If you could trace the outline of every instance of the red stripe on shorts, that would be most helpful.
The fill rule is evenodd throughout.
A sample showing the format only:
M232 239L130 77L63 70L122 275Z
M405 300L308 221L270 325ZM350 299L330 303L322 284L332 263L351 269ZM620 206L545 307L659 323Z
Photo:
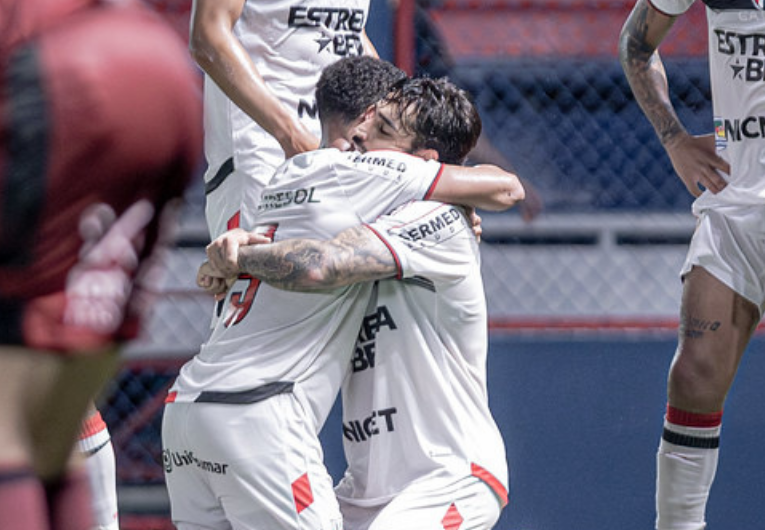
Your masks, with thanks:
M312 492L309 479L307 473L306 473L292 483L292 489L297 513L301 513L305 509L309 507L313 502L314 498Z
M442 520L442 525L445 530L458 530L462 524L464 520L454 503L452 503L447 511L447 512Z
M509 502L507 489L504 486L494 475L484 468L474 463L471 463L471 474L483 481L493 490L500 500L503 509Z

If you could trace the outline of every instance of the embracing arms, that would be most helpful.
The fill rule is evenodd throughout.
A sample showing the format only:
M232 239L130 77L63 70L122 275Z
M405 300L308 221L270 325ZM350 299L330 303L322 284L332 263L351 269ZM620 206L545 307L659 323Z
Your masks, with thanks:
M525 198L525 192L523 186L515 174L492 165L480 165L471 167L450 165L444 165L443 173L432 194L432 199L448 203L466 205L491 211L499 211L506 210Z
M265 237L239 229L227 232L208 246L208 261L201 266L197 278L198 285L214 294L220 294L226 290L225 280L241 273L252 275L275 287L288 290L304 291L328 289L356 283L394 277L398 273L397 265L391 252L383 242L367 226L357 226L345 230L333 239L324 241L310 239L288 240L272 243Z

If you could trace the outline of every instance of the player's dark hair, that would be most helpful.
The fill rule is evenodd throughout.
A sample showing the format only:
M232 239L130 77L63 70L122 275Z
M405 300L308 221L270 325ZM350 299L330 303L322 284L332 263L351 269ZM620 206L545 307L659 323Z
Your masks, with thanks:
M468 93L455 85L446 78L435 79L424 77L409 80L387 99L397 102L403 129L414 135L413 151L420 149L433 149L438 152L440 161L451 164L462 164L471 150L475 147L482 130L482 121Z
M406 73L389 62L369 56L356 56L344 58L326 67L323 71L317 84L316 93L317 107L320 119L339 117L346 123L350 122L362 115L367 108L381 100L392 90L402 85L407 79Z

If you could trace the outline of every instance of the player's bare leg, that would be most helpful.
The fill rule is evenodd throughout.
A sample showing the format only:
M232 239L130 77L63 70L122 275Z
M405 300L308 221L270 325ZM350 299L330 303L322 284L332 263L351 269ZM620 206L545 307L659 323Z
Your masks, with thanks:
M0 352L0 473L4 480L0 481L0 528L23 528L27 530L67 528L90 521L89 488L83 471L72 458L72 449L87 405L112 373L117 360L114 352L102 352L84 357L60 357L17 347L1 347Z
M702 530L705 526L704 513L709 492L716 472L723 405L733 381L743 353L760 318L759 312L756 306L733 291L702 268L696 266L685 276L678 347L670 369L668 381L668 405L663 434L657 456L657 529L662 530Z
M22 348L0 348L0 529L23 528L30 530L46 529L48 525L45 492L33 468L29 437L25 428L26 422L24 399L28 394L26 386L31 378L34 365L29 354Z

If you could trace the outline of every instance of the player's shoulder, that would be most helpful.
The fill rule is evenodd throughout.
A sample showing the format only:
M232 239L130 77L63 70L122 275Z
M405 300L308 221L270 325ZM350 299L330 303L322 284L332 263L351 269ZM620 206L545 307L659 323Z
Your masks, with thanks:
M427 161L420 157L400 151L388 150L375 150L362 153L357 151L340 153L337 158L335 167L340 171L345 170L359 174L372 174L386 177L403 178L411 177L425 178L429 175L437 175L443 165L436 161Z
M427 161L419 157L399 151L379 150L363 153L356 151L342 151L335 148L325 148L299 154L289 159L278 168L269 183L269 187L277 186L311 174L315 178L340 178L344 182L349 179L353 181L368 182L369 176L379 176L394 180L411 178L424 179L438 174L442 165L435 161Z
M410 219L417 219L425 217L437 216L442 215L446 212L451 212L450 215L458 216L464 215L464 211L461 207L451 204L433 200L415 200L404 203L393 210L387 216L401 220Z
M272 187L278 185L283 182L298 178L308 173L315 173L333 165L338 158L339 151L336 149L329 148L327 149L321 149L300 153L286 160L275 169L273 174L266 187Z
M408 234L413 230L422 238L440 240L445 231L451 234L455 234L471 229L470 224L461 206L435 201L416 200L408 202L398 207L394 210L378 219L376 224L385 225L390 233Z

